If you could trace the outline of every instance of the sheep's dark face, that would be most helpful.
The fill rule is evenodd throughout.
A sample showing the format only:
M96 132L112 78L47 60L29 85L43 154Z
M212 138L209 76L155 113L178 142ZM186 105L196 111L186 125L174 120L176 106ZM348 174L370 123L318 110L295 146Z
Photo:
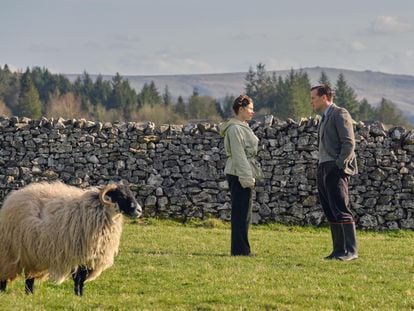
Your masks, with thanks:
M121 212L129 216L134 217L140 217L142 214L142 207L137 201L132 192L129 188L128 182L122 181L124 182L119 183L116 188L107 192L106 195L111 198L111 202L117 203Z

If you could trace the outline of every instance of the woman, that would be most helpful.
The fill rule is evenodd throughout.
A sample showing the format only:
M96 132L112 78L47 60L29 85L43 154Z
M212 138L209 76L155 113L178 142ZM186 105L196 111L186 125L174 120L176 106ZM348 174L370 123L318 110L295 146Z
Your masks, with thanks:
M249 126L247 121L252 119L254 112L254 108L252 99L245 95L241 95L235 99L233 106L235 117L220 125L220 134L224 139L224 144L227 160L224 172L228 181L231 194L231 256L247 256L251 254L248 238L248 229L251 217L252 203L252 191L255 185L257 179L262 177L262 172L258 164L255 159L258 147L258 139Z

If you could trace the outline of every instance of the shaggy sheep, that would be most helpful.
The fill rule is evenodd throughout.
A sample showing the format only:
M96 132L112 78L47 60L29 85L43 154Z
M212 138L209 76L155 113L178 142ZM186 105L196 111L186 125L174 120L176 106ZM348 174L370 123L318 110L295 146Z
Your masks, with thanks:
M82 296L84 282L94 279L113 264L114 257L118 251L123 222L121 212L133 217L140 217L142 210L129 188L128 183L124 181L117 184L109 184L104 187L97 188L81 189L58 182L49 183L45 182L31 184L21 189L11 192L5 200L0 212L0 291L5 291L8 280L12 281L19 275L24 274L26 279L25 285L26 293L34 293L34 280L49 278L60 284L72 274L75 285L75 294Z

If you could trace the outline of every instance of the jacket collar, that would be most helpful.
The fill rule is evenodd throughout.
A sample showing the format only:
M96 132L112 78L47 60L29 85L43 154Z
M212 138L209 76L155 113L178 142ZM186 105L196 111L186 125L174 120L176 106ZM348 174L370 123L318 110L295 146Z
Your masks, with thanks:
M333 112L337 107L334 103L333 103L329 105L329 108L327 108L327 112L325 109L324 116L324 121L320 124L318 132L319 136L324 137L325 127L328 121L330 116L331 116ZM326 116L325 114L326 111Z
M326 109L323 114L325 115L325 118L329 116L331 114L332 110L334 110L337 106L333 103L331 103Z

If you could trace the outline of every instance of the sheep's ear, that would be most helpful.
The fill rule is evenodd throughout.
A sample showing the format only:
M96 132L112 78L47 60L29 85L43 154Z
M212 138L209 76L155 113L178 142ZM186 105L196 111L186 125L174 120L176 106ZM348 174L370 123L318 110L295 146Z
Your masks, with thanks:
M100 191L99 196L100 202L104 205L109 205L114 203L106 199L105 197L107 193L116 189L117 189L117 185L113 184L108 184Z
M119 185L119 189L126 194L130 191L129 188L129 184L127 180L123 179L117 184Z

